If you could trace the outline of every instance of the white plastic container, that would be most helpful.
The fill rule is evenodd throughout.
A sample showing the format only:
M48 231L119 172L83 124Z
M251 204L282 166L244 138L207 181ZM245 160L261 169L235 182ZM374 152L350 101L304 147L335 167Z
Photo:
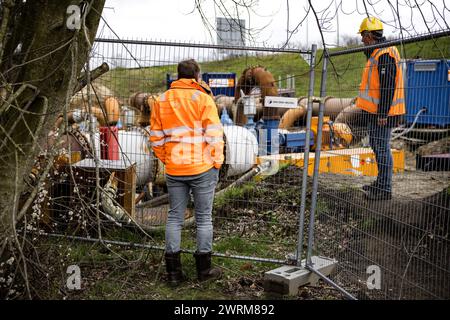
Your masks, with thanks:
M152 153L149 137L142 128L134 128L129 131L119 130L119 150L122 160L127 164L136 163L137 185L142 185L152 180L154 157Z
M224 126L224 132L226 147L225 163L228 164L227 177L233 177L231 176L241 175L252 168L255 163L258 152L258 145L256 137L247 129L243 127L232 125Z
M137 180L136 178L137 185L142 185L153 180L153 169L154 157L151 148L149 137L145 131L145 130L138 128L134 128L130 131L120 130L118 132L119 148L120 158L126 166L136 163L136 170ZM96 131L94 145L95 153L100 159L100 135ZM90 138L89 132L82 132L89 142Z

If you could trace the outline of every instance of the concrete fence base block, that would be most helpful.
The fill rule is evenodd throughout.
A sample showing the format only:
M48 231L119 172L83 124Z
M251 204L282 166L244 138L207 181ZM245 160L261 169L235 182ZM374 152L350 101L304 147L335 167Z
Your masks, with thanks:
M270 271L266 272L264 278L264 291L282 294L297 295L299 287L306 285L317 286L320 277L314 273L308 270L303 267L306 261L302 259L301 266L292 266L286 265ZM326 276L331 275L337 264L337 260L319 256L313 256L311 259L313 268Z

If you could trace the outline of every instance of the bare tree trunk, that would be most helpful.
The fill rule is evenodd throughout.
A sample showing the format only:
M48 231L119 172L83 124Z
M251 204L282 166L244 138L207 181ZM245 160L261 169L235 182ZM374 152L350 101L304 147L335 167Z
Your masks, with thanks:
M34 160L42 150L41 148L58 115L62 112L68 99L72 94L78 76L87 59L90 48L96 33L105 0L85 1L85 5L81 7L81 16L85 15L85 24L81 23L81 29L70 30L65 23L70 15L66 13L69 5L79 5L81 1L71 0L38 0L30 1L2 1L2 5L8 3L7 10L2 10L2 21L7 20L7 26L0 28L0 54L0 86L1 90L0 107L0 262L10 259L11 249L18 245L14 239L16 226L20 209L19 197L24 190L24 179L29 173Z

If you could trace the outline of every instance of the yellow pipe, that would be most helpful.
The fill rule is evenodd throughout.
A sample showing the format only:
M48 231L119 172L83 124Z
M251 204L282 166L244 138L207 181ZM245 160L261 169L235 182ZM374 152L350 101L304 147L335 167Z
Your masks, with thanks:
M298 108L294 109L289 109L289 110L285 112L280 121L279 128L282 129L286 129L294 127L294 125L295 121L301 118L303 118L306 113L306 107L299 104Z

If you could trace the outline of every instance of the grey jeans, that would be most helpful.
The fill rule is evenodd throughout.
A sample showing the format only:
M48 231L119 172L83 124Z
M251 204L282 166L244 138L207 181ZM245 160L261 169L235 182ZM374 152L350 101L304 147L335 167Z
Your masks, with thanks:
M170 207L166 227L165 239L166 241L166 253L172 253L180 251L181 236L181 232L184 222L185 213L190 197L190 189L194 197L195 217L197 228L197 251L203 253L212 251L213 226L212 223L212 209L214 197L214 193L218 180L219 170L213 167L209 170L201 174L190 176L175 176L166 174L166 182L168 189Z

